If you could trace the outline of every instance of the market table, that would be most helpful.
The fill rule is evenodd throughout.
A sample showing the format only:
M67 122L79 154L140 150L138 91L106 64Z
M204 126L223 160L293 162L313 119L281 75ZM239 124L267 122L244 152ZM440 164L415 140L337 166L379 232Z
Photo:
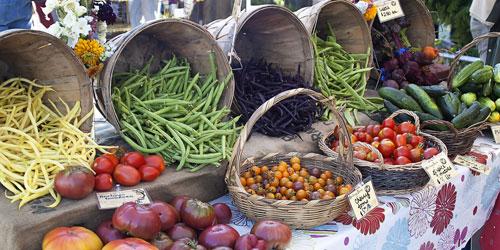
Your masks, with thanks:
M407 195L385 196L378 197L381 204L360 221L353 219L353 215L346 212L330 223L308 230L294 230L290 249L386 249L390 250L401 249L420 249L424 250L441 249L462 249L475 232L481 228L489 217L500 189L500 145L495 144L492 139L483 137L476 140L474 146L474 150L488 156L488 164L492 169L489 175L480 174L462 166L457 165L458 175L450 182L439 187L429 186L417 192ZM254 223L240 213L231 201L229 194L212 201L226 203L231 207L233 214L232 225L242 234L248 233Z

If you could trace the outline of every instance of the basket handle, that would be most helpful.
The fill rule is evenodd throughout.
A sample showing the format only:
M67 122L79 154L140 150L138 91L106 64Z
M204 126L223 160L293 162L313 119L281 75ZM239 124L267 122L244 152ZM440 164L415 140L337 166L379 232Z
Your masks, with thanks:
M408 110L402 109L400 109L395 112L388 117L392 119L399 115L404 114L411 116L414 120L414 124L416 128L416 131L419 132L420 130L420 120L418 116L413 112Z
M364 147L369 149L373 152L377 154L378 159L379 159L381 164L381 168L384 169L384 158L383 156L378 149L371 145L371 144L363 142L358 141L353 144L353 147L359 146Z
M486 39L500 37L500 32L489 32L489 33L479 36L475 38L469 43L462 48L460 50L455 56L450 65L450 72L447 80L448 84L448 88L451 89L451 85L454 74L455 69L458 65L460 61L460 57L464 55L469 49L477 45L481 41Z
M257 109L255 111L249 119L241 131L239 136L233 148L233 152L226 173L225 180L228 185L231 183L242 187L238 177L238 173L241 166L241 158L244 146L251 133L252 129L255 124L268 110L281 101L297 95L307 95L312 98L321 103L331 110L334 115L333 120L339 124L341 129L339 137L343 138L341 143L342 147L338 147L340 151L339 155L340 159L348 164L348 166L354 169L352 145L349 136L346 123L335 106L335 101L334 97L328 98L321 94L312 90L303 88L294 89L285 91L271 98L264 103ZM344 160L344 154L346 154L346 158ZM343 144L347 142L347 146Z
M433 125L443 125L450 129L451 132L455 134L455 138L458 134L458 131L451 122L450 122L443 120L427 120L429 121L424 121L421 126L423 128Z

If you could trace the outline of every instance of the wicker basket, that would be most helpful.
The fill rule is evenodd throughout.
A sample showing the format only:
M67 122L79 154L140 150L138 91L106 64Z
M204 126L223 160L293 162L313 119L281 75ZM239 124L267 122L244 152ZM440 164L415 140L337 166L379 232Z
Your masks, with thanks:
M268 100L256 110L243 129L233 149L233 154L226 173L226 181L229 192L234 202L241 212L253 220L270 219L282 221L293 228L309 228L330 222L340 214L348 209L348 202L345 194L332 199L326 200L296 201L267 199L261 196L248 194L240 182L239 175L254 165L277 163L281 160L288 160L294 155L299 156L303 165L317 167L323 170L328 170L343 177L345 182L354 186L361 182L361 173L353 166L352 157L352 147L350 143L341 146L341 153L339 157L331 158L316 154L303 154L297 153L283 154L275 153L263 157L241 160L243 149L253 127L259 118L274 105L285 99L298 95L307 95L324 104L333 111L334 119L340 127L346 139L348 134L346 123L335 108L335 103L333 99L328 99L321 94L311 90L299 88L286 91Z
M406 194L420 190L428 183L430 178L422 167L422 162L403 165L387 165L383 163L383 157L377 149L368 144L358 142L353 145L367 147L378 155L379 159L381 159L381 163L376 163L354 158L354 163L360 170L364 178L371 176L377 194L384 195L395 195ZM443 142L434 136L421 132L420 127L419 118L413 112L405 110L399 110L388 117L393 118L401 114L406 114L412 116L415 122L417 133L429 141L435 146L439 148L440 152L445 152L447 155L447 148ZM331 143L333 132L323 137L319 142L320 149L327 155L333 157L338 157L338 153L334 151L328 146Z

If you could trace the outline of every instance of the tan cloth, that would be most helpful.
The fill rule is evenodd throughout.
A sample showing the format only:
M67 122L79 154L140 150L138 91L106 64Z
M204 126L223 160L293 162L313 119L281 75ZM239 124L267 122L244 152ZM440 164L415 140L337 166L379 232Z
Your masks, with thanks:
M473 17L481 22L490 26L494 24L486 21L490 14L496 1L494 0L473 0L471 6L469 10L470 12L470 16Z

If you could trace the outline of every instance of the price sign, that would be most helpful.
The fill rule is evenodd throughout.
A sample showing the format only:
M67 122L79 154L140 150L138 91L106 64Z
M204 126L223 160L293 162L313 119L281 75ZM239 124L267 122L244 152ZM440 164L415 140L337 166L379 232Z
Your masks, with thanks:
M374 3L377 9L377 15L381 23L394 19L405 16L401 7L399 0L381 0Z
M457 155L454 160L455 163L465 167L467 167L473 170L484 174L489 175L491 168L486 165L480 163L476 161L473 157L469 157L460 155Z
M353 192L348 195L348 199L350 204L352 208L356 219L359 220L361 219L372 210L379 205L379 203L375 193L373 185L371 180L370 180L354 190Z
M135 202L139 204L150 204L151 200L146 190L142 188L134 189L116 191L108 192L100 192L96 193L98 201L98 206L100 210L109 209L113 209L118 207L125 203L130 202Z
M491 126L492 134L493 132L494 139L497 144L500 144L500 125L494 125L496 126Z
M435 185L439 186L448 182L454 177L458 174L455 169L455 166L451 162L447 156L442 152L430 159L422 162L422 166L429 176L431 180Z

